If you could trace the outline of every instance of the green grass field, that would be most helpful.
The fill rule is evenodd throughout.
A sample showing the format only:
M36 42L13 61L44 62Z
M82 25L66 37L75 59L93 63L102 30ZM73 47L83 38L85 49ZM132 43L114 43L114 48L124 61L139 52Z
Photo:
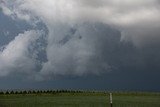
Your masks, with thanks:
M0 95L0 107L110 107L109 104L109 94L107 93L57 93L55 94L28 94L24 95L20 94L16 95L17 94L4 95ZM158 93L113 93L113 107L160 107L160 94Z

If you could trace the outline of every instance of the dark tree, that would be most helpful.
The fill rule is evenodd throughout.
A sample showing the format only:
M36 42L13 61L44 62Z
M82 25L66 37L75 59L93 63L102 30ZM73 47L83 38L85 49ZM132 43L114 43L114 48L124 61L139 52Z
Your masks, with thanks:
M33 93L29 90L28 93L29 94Z
M23 94L22 90L21 92L20 90L19 94Z
M18 90L17 92L16 90L15 94L19 94Z
M32 94L36 94L36 93L33 89Z
M27 94L27 91L23 91L22 94Z
M10 93L7 91L4 93L7 95Z
M2 91L0 93L2 95L5 93Z
M10 94L14 94L14 91L11 91Z

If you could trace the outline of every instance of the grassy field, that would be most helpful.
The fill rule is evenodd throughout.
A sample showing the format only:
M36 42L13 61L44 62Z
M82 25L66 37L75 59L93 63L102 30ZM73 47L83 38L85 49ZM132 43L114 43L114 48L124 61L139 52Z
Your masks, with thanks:
M15 95L17 94L1 95L0 96L0 107L110 107L109 104L109 94L107 93L91 93L87 92L89 93L65 93L47 94L27 94L25 95L21 94ZM160 94L158 93L113 93L113 107L160 107Z

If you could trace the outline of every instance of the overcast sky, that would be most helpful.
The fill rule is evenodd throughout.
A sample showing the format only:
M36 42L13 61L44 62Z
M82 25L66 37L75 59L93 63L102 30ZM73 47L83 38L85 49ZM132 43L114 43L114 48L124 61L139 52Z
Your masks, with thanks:
M52 85L56 85L56 88L65 88L102 89L110 89L119 90L123 89L134 90L153 90L158 91L160 88L158 85L160 74L160 28L160 0L29 0L0 0L0 78L2 85L0 88L32 88L34 85L34 88L46 87L53 88ZM16 86L9 86L13 83ZM26 87L21 84L28 84ZM16 82L20 79L20 83ZM5 85L6 82L9 85Z

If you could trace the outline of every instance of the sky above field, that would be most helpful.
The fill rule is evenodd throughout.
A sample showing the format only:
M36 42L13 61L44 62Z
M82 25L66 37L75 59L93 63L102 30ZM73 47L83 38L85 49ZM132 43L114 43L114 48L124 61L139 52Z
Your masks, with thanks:
M0 89L27 89L38 88L45 89L49 88L64 89L82 89L115 90L133 90L160 91L160 10L160 0L0 0L0 85Z

